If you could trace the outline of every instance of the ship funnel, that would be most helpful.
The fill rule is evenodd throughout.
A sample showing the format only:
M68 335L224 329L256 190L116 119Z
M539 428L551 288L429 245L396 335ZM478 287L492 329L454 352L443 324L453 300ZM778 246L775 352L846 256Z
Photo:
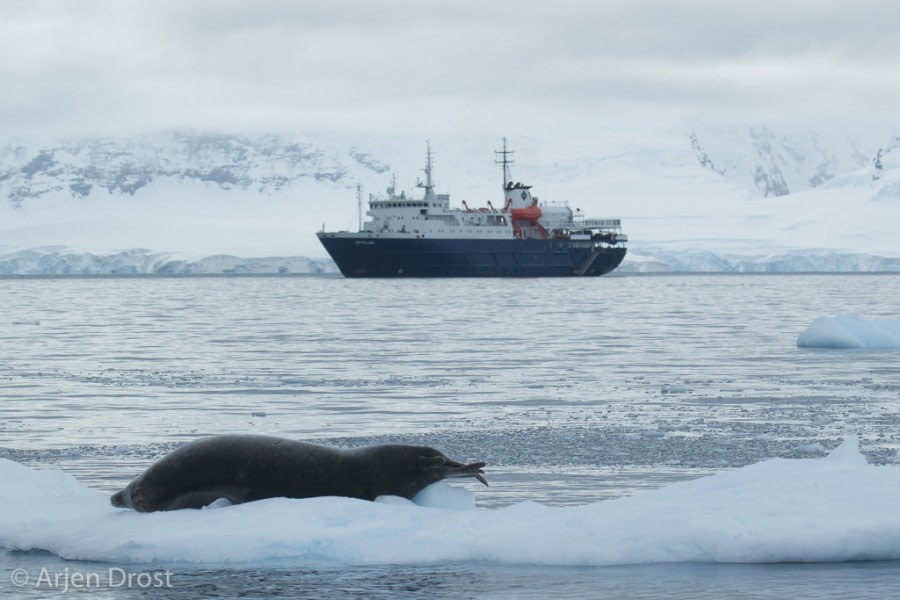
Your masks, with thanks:
M514 209L518 209L527 208L533 206L535 202L530 191L531 186L527 186L520 183L514 183L510 182L504 190L505 196L504 205L509 208Z

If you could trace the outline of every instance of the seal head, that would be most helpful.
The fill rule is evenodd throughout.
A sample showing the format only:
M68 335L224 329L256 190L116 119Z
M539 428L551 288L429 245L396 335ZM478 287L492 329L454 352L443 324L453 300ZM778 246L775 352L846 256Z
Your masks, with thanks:
M396 495L410 499L430 484L449 478L464 478L473 477L486 486L488 485L483 469L486 463L480 462L465 464L452 460L439 451L429 447L397 445L384 445L351 450L350 454L359 454L360 460L381 462L381 466L373 475L377 474L380 479L372 482L373 488L355 496L367 499L373 499L380 495Z

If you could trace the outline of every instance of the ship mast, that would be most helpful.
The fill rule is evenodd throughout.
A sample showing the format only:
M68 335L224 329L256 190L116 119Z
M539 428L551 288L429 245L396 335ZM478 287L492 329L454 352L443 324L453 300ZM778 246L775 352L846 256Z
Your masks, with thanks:
M433 197L432 167L433 169L433 153L430 145L430 141L426 141L426 166L424 170L426 177L425 185L417 181L417 187L425 188L425 198Z
M500 160L495 159L495 164L501 164L503 169L503 188L505 189L510 182L511 184L511 176L509 166L515 162L511 157L515 152L507 149L507 137L502 137L503 145L502 150L498 151L494 153L501 156Z
M363 230L363 203L362 186L358 182L357 189L358 213L358 230L361 231Z

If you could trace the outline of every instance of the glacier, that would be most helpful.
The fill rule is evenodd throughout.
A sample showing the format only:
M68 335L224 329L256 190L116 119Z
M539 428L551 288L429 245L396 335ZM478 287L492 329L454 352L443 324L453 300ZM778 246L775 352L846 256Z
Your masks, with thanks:
M900 272L900 258L861 253L845 253L822 249L797 250L772 253L744 255L703 250L676 250L657 247L646 248L640 244L631 244L626 261L619 267L618 272L637 273L695 272L712 273L847 273Z
M106 254L96 254L88 252L73 252L64 248L52 247L42 247L0 255L0 275L143 275L156 274L177 275L200 274L308 274L339 273L332 260L301 257L265 257L247 258L225 255L210 256L197 259L181 258L175 254L154 252L146 249L136 249Z

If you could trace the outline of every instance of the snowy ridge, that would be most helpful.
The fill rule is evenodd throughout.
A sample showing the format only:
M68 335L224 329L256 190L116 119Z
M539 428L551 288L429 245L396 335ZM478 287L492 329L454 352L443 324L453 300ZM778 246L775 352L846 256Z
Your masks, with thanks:
M59 191L80 199L100 190L110 194L129 196L165 177L184 182L194 181L214 184L224 190L239 188L266 193L279 190L299 180L306 179L322 182L354 181L362 169L382 174L389 168L355 147L339 149L326 146L310 136L296 136L289 139L273 135L253 137L220 135L193 135L182 133L124 139L93 139L64 141L57 144L32 147L17 145L0 150L0 184L8 201L15 206Z
M302 179L353 185L362 177L391 171L383 156L417 157L420 144L408 149L402 146L421 140L394 139L368 140L372 150L363 150L352 139L310 134L245 136L174 132L123 139L109 138L87 138L40 144L16 144L0 149L0 190L10 203L16 206L58 191L81 199L99 191L130 197L162 178L210 183L222 189L251 189L263 193L274 192ZM608 160L607 152L625 152L648 161L642 166L649 171L678 160L693 162L759 196L780 196L817 188L836 176L872 165L874 180L889 166L885 158L897 144L897 136L876 150L872 147L860 148L860 141L810 132L777 133L764 126L735 127L715 129L694 125L672 132L669 139L641 140L616 132L606 132L612 139L579 158L586 163ZM557 167L572 170L571 160L563 160ZM485 139L481 145L486 149L493 148L494 139ZM444 152L453 155L466 150L445 147ZM472 140L465 140L452 145L473 146ZM404 168L417 169L412 163Z
M235 506L143 514L110 506L108 496L92 491L64 472L32 469L5 459L0 460L0 546L8 550L45 550L63 558L122 563L256 563L278 559L309 565L414 564L456 561L489 561L512 564L593 565L675 562L717 562L752 563L877 560L900 560L900 468L868 465L854 435L823 459L773 459L731 471L631 496L580 506L552 508L529 501L498 509L474 510L470 492L441 483L424 490L425 498L415 498L425 508L402 498L384 497L374 503L348 498L272 499Z
M691 132L691 145L702 166L748 189L754 189L762 196L783 196L819 187L838 175L864 168L872 159L871 148L861 147L860 143L846 136L826 134L812 131L778 132L769 127L756 125L744 128L733 127L704 132L701 126Z

